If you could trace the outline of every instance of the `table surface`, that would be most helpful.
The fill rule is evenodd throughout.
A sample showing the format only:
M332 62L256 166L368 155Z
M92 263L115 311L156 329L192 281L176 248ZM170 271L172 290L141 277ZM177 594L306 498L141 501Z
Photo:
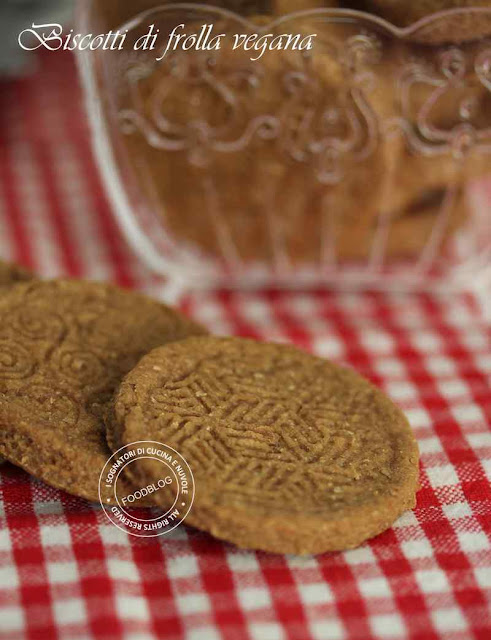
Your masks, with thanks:
M405 638L459 640L491 637L491 487L490 380L491 368L490 329L471 294L447 299L435 296L358 293L260 291L253 293L216 292L190 295L182 301L182 308L214 332L289 342L352 367L382 387L407 413L421 450L421 485L416 509L402 516L391 529L353 551L303 558L242 551L186 526L158 539L141 539L127 535L109 523L100 508L44 485L8 463L0 470L0 638L7 640L105 638L140 640L156 638L290 640L397 639ZM39 74L0 86L0 255L27 265L45 276L66 275L108 280L156 294L162 284L131 256L115 225L94 165L72 57L57 53L43 56Z

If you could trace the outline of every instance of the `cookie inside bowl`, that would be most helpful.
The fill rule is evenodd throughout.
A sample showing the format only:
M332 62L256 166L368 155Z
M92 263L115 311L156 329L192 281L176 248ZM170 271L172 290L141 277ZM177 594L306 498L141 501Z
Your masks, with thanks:
M136 249L165 273L192 282L245 284L249 282L284 285L301 281L302 273L311 274L313 283L339 282L346 276L376 285L400 272L416 285L453 270L469 253L483 251L486 242L465 194L468 183L488 174L489 92L481 70L485 68L485 45L480 41L461 44L458 48L417 43L404 32L368 13L338 7L314 9L308 4L285 2L272 7L252 5L239 13L211 5L183 13L172 5L142 14L126 24L130 43L138 41L151 20L167 38L177 23L186 25L186 35L209 25L211 38L224 35L219 49L169 50L120 56L117 69L103 68L100 83L107 138L103 165L113 162L122 183L111 186L115 202L125 202L125 211L117 210ZM236 34L263 37L278 42L290 33L303 38L315 36L315 46L306 49L281 47L260 51L233 46ZM422 215L399 234L399 217L423 204L429 191L442 194L421 226Z

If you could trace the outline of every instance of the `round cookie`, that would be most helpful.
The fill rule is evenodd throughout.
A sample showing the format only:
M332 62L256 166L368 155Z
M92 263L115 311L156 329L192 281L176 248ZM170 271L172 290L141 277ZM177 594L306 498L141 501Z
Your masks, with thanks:
M19 282L30 280L34 278L33 274L19 266L12 263L8 263L0 260L0 289L3 287L7 287ZM4 458L0 457L0 465L4 463Z
M98 501L99 475L110 454L105 438L103 415L106 405L123 376L137 363L141 356L157 346L195 334L204 333L203 329L170 308L142 295L102 283L61 280L19 284L0 297L0 454L51 485L92 501Z
M0 287L9 286L18 282L31 280L35 277L32 273L21 267L15 264L6 262L0 260Z
M188 461L195 479L195 500L186 522L242 547L277 552L304 554L351 548L388 528L401 513L414 506L418 479L418 448L404 415L384 394L354 372L286 345L266 344L240 338L196 337L158 348L145 356L123 381L106 417L108 441L113 450L138 440L156 440L174 448ZM133 480L139 485L159 478L160 465L145 458L132 464ZM151 497L165 508L170 496L157 492Z
M410 35L410 39L423 43L436 44L456 42L456 43L474 40L487 35L491 32L491 12L471 11L471 9L480 9L491 8L491 0L413 0L409 2L405 0L363 0L363 8L378 15L398 27L408 27L421 20L439 12L460 9L467 11L446 16L442 15L422 26Z

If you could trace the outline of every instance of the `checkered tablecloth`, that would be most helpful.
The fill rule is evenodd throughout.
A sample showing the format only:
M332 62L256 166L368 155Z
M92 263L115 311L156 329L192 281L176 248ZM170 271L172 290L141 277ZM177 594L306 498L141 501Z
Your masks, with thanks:
M214 332L285 341L354 367L385 390L406 412L420 445L422 466L417 508L401 517L391 529L354 551L302 558L241 551L184 525L168 536L152 539L131 538L108 522L100 508L46 486L6 463L0 472L0 639L126 639L253 640L434 639L491 639L491 533L490 329L471 294L449 298L359 293L307 292L297 293L277 292L233 293L220 291L186 296L181 307ZM109 280L157 294L161 283L130 255L114 223L91 156L89 138L72 58L58 53L45 56L35 77L0 85L0 256L18 261L48 276L67 275Z

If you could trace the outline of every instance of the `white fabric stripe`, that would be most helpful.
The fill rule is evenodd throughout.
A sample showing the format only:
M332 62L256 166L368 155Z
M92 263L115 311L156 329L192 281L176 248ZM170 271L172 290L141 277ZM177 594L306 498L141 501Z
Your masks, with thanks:
M34 157L32 144L24 123L23 113L13 101L9 101L8 114L8 124L13 143L10 145L11 161L11 170L15 176L15 189L29 238L35 270L46 276L53 276L59 274L61 268L61 251L57 243L49 213L45 188L39 172L39 167Z
M49 219L48 209L35 162L33 162L28 143L20 143L13 148L13 155L17 161L11 168L16 174L16 188L30 240L35 270L45 277L53 277L59 275L62 271L62 262L60 248L55 238L52 225Z
M36 95L37 101L37 109L43 128L52 135L47 136L49 152L53 160L53 171L57 179L56 188L62 199L66 212L64 218L72 243L76 247L84 277L96 279L113 279L114 273L102 237L94 204L82 164L78 159L76 150L65 130L65 117L62 111L63 97L56 89L57 85L53 83L52 89L55 93L40 92ZM61 137L63 144L57 142Z

